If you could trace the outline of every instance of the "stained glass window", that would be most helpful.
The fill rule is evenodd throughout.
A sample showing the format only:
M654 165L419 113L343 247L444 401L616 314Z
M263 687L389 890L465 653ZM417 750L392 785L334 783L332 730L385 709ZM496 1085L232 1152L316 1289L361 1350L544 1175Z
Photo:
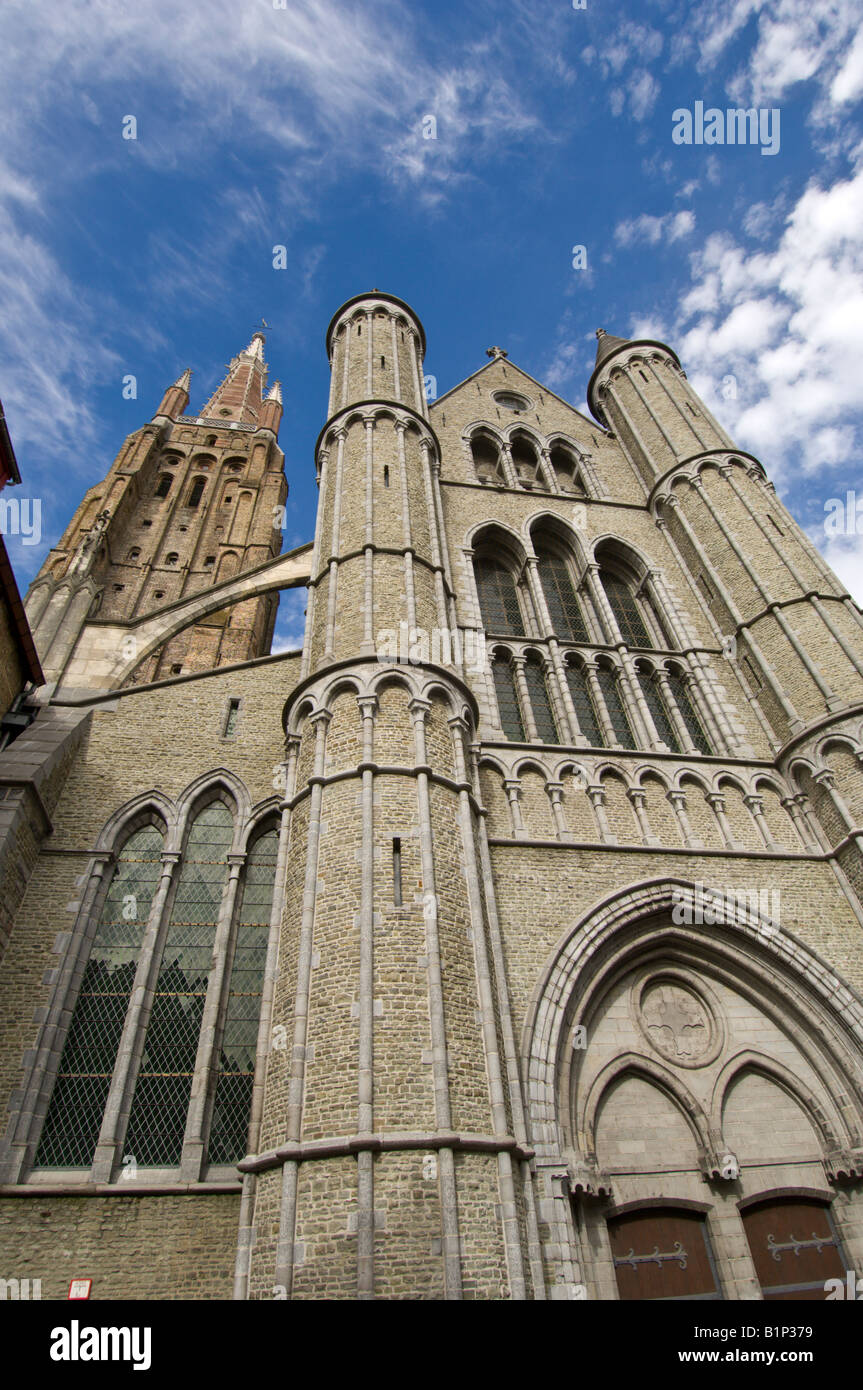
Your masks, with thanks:
M484 626L490 632L515 636L525 635L514 579L511 571L502 564L492 559L477 560L475 569L480 605Z
M151 904L160 877L163 837L159 830L150 825L132 834L120 852L104 903L62 1055L35 1162L37 1167L90 1167L95 1152Z
M219 1053L213 1114L210 1132L209 1159L210 1163L235 1163L245 1156L252 1097L262 992L274 888L278 835L275 830L258 838L248 855L230 976L226 1018Z
M653 679L645 672L638 672L638 679L655 726L660 739L665 742L671 751L675 753L683 752L667 710L660 690Z
M711 755L713 751L690 698L686 683L678 674L671 674L669 678L669 684L679 711L681 715L695 747L701 752L707 755Z
M538 735L542 742L552 744L560 742L550 701L545 673L539 660L535 657L529 657L525 663L524 669L534 720Z
M602 571L601 578L606 595L615 617L623 641L629 646L637 648L650 648L655 645L648 632L638 606L638 602L626 583L606 571Z
M514 672L511 662L497 656L492 663L492 667L501 725L506 738L519 742L525 742L525 733L514 681Z
M573 702L580 731L592 746L603 747L605 743L590 687L585 672L570 663L566 668L567 683Z
M542 554L539 558L539 574L548 609L553 631L559 639L586 644L590 640L583 614L565 561L556 555Z
M597 671L597 678L610 720L618 742L624 748L632 749L636 747L630 724L619 694L617 683L612 672L606 667L600 666Z
M215 801L198 814L190 830L166 937L127 1132L124 1150L135 1158L138 1166L175 1166L180 1160L203 1013L212 962L216 926L228 870L227 855L232 839L232 814L222 802Z

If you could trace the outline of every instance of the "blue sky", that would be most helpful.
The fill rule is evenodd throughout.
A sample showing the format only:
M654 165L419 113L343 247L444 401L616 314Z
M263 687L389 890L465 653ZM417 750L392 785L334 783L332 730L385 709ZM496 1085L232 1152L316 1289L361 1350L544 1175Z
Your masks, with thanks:
M290 487L285 549L312 538L315 503L313 448L328 402L324 328L341 301L373 285L406 298L424 321L439 395L485 363L485 348L499 342L517 363L583 410L598 325L620 335L660 337L677 350L694 384L742 447L760 457L784 499L856 596L863 600L863 534L825 536L825 501L863 487L860 459L863 344L863 48L859 2L648 0L573 8L572 0L428 5L313 0L210 0L202 6L170 0L4 0L0 16L5 75L0 100L0 390L24 479L19 495L42 499L42 543L6 537L20 586L25 589L86 488L103 476L125 437L154 412L165 386L187 365L193 368L192 409L201 405L262 316L273 326L266 349L272 377L282 379L286 414L281 433ZM780 147L676 145L671 113L696 103L780 110ZM297 644L304 596L293 594L280 608L279 645ZM275 245L287 247L287 269L273 269ZM122 398L127 374L137 377L137 400ZM137 140L122 139L127 115L137 119ZM586 269L571 265L576 244L586 247Z

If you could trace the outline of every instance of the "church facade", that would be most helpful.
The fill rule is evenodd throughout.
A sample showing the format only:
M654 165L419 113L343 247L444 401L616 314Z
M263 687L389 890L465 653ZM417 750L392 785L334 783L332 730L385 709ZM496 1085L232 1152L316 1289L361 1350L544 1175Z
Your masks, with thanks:
M0 1276L42 1281L42 1297L64 1298L71 1278L91 1278L94 1299L817 1299L863 1259L863 615L776 495L760 461L737 448L695 393L671 347L599 334L587 418L492 348L486 366L435 401L425 400L423 325L403 300L375 290L347 301L327 328L331 391L314 458L320 492L313 540L280 553L286 491L278 383L268 389L263 337L257 333L200 414L190 414L187 372L87 494L26 596L45 681L38 716L0 755L0 996L5 1022L0 1044ZM279 591L308 588L303 650L270 654Z

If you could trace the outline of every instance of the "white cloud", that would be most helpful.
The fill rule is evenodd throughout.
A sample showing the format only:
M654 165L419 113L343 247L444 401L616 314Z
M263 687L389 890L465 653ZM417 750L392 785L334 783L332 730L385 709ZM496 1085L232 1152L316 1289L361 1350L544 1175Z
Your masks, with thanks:
M691 234L695 227L695 217L692 211L687 209L658 216L643 214L636 218L618 223L614 230L615 241L620 245L628 247L640 242L655 245L662 239L668 242L673 242Z

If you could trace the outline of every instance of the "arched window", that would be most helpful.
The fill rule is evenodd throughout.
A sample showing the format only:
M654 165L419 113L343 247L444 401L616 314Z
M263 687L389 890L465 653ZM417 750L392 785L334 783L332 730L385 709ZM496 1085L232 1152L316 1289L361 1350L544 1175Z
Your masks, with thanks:
M618 742L623 748L635 749L636 745L629 720L620 697L617 682L612 671L606 665L599 665L597 669L597 679L611 724Z
M177 564L179 557L177 552L171 552L166 557L165 561L166 565L172 566Z
M655 646L655 641L650 636L639 607L638 600L624 581L604 568L600 573L600 577L623 640L627 645L636 648L650 648Z
M638 680L658 735L673 753L681 753L682 749L660 689L652 675L640 667L637 670Z
M140 547L134 547L128 552L127 559L127 563L134 563L140 558L141 552Z
M525 733L514 678L514 669L511 661L503 655L495 655L492 664L492 670L497 700L501 726L506 738L518 742L525 742Z
M583 613L565 561L562 557L543 550L539 556L539 573L542 587L548 608L554 634L562 640L583 643L589 642L589 635Z
M279 834L273 829L259 837L248 854L229 981L225 1022L218 1054L217 1076L208 1156L210 1163L236 1163L246 1155L262 991L274 890L275 871Z
M129 1001L133 990L141 945L161 870L163 833L153 825L138 830L127 840L118 857L83 976L35 1160L36 1167L90 1167L95 1152Z
M713 750L696 712L688 691L686 683L682 676L677 673L669 673L668 679L670 688L677 707L696 749L708 756L712 755Z
M532 442L526 436L518 435L511 442L511 454L518 481L521 486L528 489L534 488L542 484L543 478L540 469L538 452Z
M486 435L481 434L474 437L471 441L471 451L475 473L480 481L489 484L494 483L503 484L505 480L502 468L499 449L494 441Z
M202 477L196 477L193 482L187 501L187 506L193 508L199 505L206 483L206 479Z
M166 498L172 486L173 479L170 474L165 473L160 476L158 482L155 492L156 498Z
M566 675L567 683L574 707L580 731L588 741L589 746L604 747L605 741L591 691L585 671L571 662L566 665Z
M138 1166L175 1166L180 1162L208 983L213 963L213 949L228 867L227 854L233 838L233 814L223 802L214 801L196 816L190 830L166 936L126 1134L125 1151L133 1155Z
M514 578L510 569L500 562L489 558L478 559L475 565L475 573L480 606L483 621L486 631L513 636L524 636L524 627Z
M536 654L531 653L525 661L524 670L534 720L539 738L543 743L556 744L560 742L549 695L546 678L541 662Z
M571 451L562 445L555 445L550 452L550 459L558 484L564 491L579 495L586 495L584 485L579 473L577 461Z

